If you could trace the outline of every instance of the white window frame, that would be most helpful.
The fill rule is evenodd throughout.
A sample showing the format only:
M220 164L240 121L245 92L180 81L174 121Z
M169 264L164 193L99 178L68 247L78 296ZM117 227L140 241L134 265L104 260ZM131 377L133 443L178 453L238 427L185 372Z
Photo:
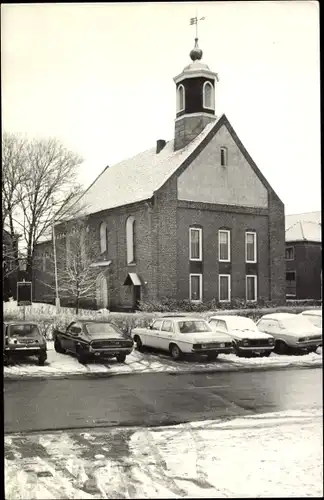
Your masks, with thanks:
M288 249L292 249L292 253L293 257L291 258L286 258L286 254L285 256L285 260L288 261L294 261L295 259L295 250L294 246L288 246L286 247L285 248L285 254Z
M229 274L220 274L218 284L219 284L218 288L218 292L219 302L230 302L231 300L231 275ZM221 299L221 292L220 294L221 288L220 284L221 282L221 278L227 278L228 284L228 298L226 299Z
M222 167L224 167L228 166L228 151L226 147L224 146L223 145L220 149L220 163ZM222 152L224 152L224 164L222 164Z
M192 261L197 261L201 262L202 260L202 228L196 227L190 227L189 230L189 260ZM199 233L199 257L197 258L193 258L191 254L191 232L193 231L198 231Z
M180 112L185 110L185 89L183 85L181 83L177 88L177 112ZM182 90L183 98L183 107L180 107L181 102L180 97L180 90Z
M203 297L202 282L202 274L196 273L190 273L189 276L189 298L190 302L194 303L198 303L202 302ZM198 300L191 299L191 278L193 277L199 277L199 284L200 292L200 296Z
M135 257L136 259L135 251L134 230L135 219L134 216L130 216L127 218L126 225L126 240L127 260L127 264L130 265L135 264Z
M203 108L208 109L214 110L215 108L215 102L214 87L211 82L207 81L203 84ZM206 103L206 87L211 87L211 106L208 106Z
M246 231L245 234L245 262L248 263L257 263L257 233L254 231ZM247 240L247 236L249 235L253 235L254 237L254 259L252 260L248 260L247 251L247 244L248 246Z
M220 229L218 232L218 261L221 262L230 262L231 260L231 234L230 230ZM228 241L228 255L227 259L221 259L220 250L220 233L227 233Z
M246 275L246 291L245 289L246 295L246 302L253 303L257 302L257 275ZM248 299L247 295L247 286L248 278L254 278L254 291L255 299Z

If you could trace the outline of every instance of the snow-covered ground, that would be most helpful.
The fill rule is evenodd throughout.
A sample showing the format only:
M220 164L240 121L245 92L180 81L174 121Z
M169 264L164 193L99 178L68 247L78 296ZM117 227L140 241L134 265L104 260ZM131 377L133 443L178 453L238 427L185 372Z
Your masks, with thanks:
M96 362L92 362L84 366L80 364L75 357L56 353L53 347L53 342L48 342L48 357L45 367L38 366L37 361L25 360L12 366L4 367L4 378L35 377L63 377L81 374L112 374L164 372L223 371L230 371L250 368L254 370L269 368L304 367L317 367L322 366L322 348L319 348L317 353L312 353L301 356L289 356L272 354L267 358L239 358L233 354L227 355L220 355L214 363L202 360L192 360L174 361L168 354L158 353L140 353L135 348L124 364L119 364L116 359L107 360L104 364Z
M78 431L47 434L5 435L5 492L7 500L50 499L157 498L213 498L236 497L242 498L273 497L323 497L322 411L310 410L306 412L292 411L214 421L196 422L169 427L126 429L128 428L83 432Z

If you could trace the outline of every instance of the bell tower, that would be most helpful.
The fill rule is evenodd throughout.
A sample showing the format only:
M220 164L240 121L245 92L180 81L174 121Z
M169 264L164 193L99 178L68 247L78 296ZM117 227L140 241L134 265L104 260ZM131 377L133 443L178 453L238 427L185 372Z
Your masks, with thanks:
M183 69L183 71L173 79L176 85L176 114L175 125L174 148L175 151L183 148L195 138L205 127L208 124L216 119L215 112L215 84L219 81L217 73L212 72L208 66L201 62L203 51L199 48L198 39L196 35L194 48L190 52L191 63ZM193 18L192 20L191 24L197 24L197 18Z

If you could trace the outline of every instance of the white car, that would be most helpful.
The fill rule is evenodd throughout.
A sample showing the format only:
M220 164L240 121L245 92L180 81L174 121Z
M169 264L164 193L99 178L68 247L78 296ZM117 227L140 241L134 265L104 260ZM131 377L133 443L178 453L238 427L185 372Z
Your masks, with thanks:
M137 327L131 330L131 335L139 351L143 350L143 347L149 347L169 352L174 359L178 359L184 354L206 354L209 360L215 360L219 353L229 353L233 351L232 340L228 335L213 331L204 319L181 316L178 317L170 316L160 318L153 321L149 328L143 328Z
M262 317L257 323L258 328L263 332L271 334L275 339L275 352L282 354L302 352L315 352L318 347L322 344L322 332L307 319L307 318L300 315L289 313L275 313L262 316Z
M274 349L275 342L272 336L258 330L257 326L252 319L241 316L229 315L225 315L221 316L217 315L209 318L209 323L214 330L223 333L227 333L233 340L234 353L241 357L248 357L252 354L257 354L268 357Z
M322 331L322 311L321 309L317 309L315 310L306 310L299 314L304 317L305 317L315 325L316 327L321 329Z

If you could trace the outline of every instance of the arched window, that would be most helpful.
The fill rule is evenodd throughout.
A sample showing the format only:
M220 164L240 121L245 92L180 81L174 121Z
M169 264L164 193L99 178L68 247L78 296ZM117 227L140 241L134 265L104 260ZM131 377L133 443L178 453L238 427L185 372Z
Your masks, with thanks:
M183 86L183 85L180 84L177 89L177 112L179 112L185 109L185 90Z
M126 234L127 256L127 262L128 264L136 262L135 261L135 220L133 216L129 216L126 222Z
M209 109L214 109L214 90L213 85L209 82L208 81L204 83L203 88L203 107Z
M108 231L107 224L104 222L103 221L100 225L100 252L103 253L107 251L108 251Z

